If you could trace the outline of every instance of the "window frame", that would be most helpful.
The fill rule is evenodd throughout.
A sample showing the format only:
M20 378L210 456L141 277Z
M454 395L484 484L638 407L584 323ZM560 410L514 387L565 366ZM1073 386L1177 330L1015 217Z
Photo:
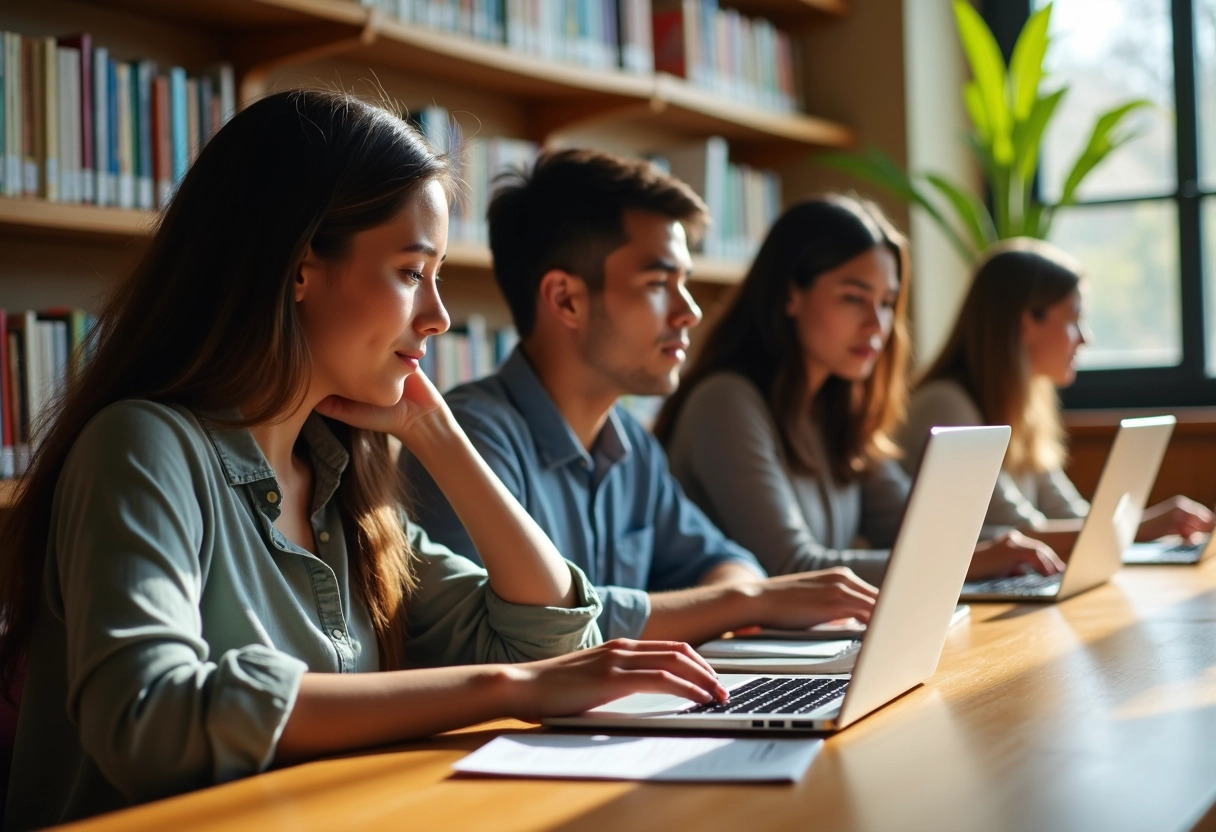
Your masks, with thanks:
M1194 0L1171 0L1174 81L1176 162L1176 188L1172 194L1149 193L1112 199L1082 200L1066 209L1081 211L1088 207L1166 200L1174 202L1178 217L1179 289L1182 360L1176 367L1081 369L1073 385L1060 391L1065 409L1209 406L1216 404L1216 378L1208 375L1206 364L1208 328L1216 328L1216 321L1206 321L1203 264L1202 204L1208 198L1209 210L1216 211L1216 191L1200 187L1199 129ZM1031 12L1032 0L1016 0L1006 3L984 3L983 13L1008 62L1018 34ZM1216 252L1209 253L1212 268L1216 270Z

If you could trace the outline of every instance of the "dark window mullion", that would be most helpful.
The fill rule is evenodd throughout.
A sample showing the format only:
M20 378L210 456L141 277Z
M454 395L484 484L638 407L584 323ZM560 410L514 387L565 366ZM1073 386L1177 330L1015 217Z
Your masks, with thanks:
M1202 276L1202 237L1199 180L1198 113L1197 107L1193 0L1172 0L1177 154L1180 290L1183 360L1182 364L1199 379L1204 378L1206 349L1204 290Z

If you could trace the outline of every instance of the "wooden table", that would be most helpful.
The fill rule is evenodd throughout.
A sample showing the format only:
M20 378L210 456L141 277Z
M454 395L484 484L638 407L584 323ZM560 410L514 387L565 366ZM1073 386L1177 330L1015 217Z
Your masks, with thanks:
M1153 830L1216 829L1216 563L1215 559L1200 567L1144 567L1122 570L1110 584L1057 605L974 604L971 620L952 629L937 675L925 685L831 738L800 783L793 785L688 785L480 779L452 776L450 764L500 732L533 729L518 722L498 722L399 748L302 765L76 824L79 830L321 830L337 832L371 829L567 830L574 832L809 829L850 830Z

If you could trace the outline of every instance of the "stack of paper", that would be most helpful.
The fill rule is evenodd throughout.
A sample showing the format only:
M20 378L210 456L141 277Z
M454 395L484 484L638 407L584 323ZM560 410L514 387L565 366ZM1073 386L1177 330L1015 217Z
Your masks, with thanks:
M501 735L453 765L454 770L465 773L518 777L705 782L757 781L764 782L794 782L801 778L822 745L820 739L745 739L685 737L645 737L594 735L543 734Z
M818 641L775 639L731 638L707 642L696 649L716 671L735 673L812 673L835 674L851 672L861 642L850 640Z

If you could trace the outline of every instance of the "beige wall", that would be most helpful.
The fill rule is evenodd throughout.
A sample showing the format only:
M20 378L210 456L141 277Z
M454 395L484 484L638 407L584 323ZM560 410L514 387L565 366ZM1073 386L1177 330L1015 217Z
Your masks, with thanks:
M907 159L911 170L936 172L977 189L980 182L979 170L963 141L967 122L960 94L961 79L967 77L966 63L956 36L950 3L945 0L905 0L904 31L906 72L904 79L907 114ZM913 321L916 355L919 361L932 361L949 331L968 282L968 267L925 212L919 209L912 211L909 232L913 243Z

